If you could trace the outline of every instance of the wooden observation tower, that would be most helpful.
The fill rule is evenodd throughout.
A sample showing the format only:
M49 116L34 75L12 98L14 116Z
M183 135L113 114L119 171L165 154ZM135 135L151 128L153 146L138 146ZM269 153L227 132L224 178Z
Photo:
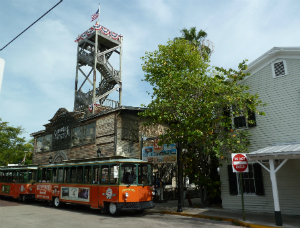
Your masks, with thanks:
M122 44L123 38L122 36L111 31L97 23L96 24L78 37L74 42L78 42L76 74L75 83L75 92L74 111L81 111L87 113L95 113L96 107L115 108L121 106L122 84L121 78L122 74ZM114 101L106 98L115 91L119 93L119 101ZM110 62L111 57L114 53L119 55L119 60L115 61L113 59L113 63L118 66L113 67L113 66ZM80 77L80 83L79 81L79 75L84 77ZM97 74L99 75L97 80ZM89 90L85 92L84 90Z

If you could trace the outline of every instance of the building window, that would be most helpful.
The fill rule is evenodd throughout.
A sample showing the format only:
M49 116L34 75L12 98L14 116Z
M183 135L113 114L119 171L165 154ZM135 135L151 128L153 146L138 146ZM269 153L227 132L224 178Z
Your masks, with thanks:
M260 164L256 163L252 163L254 164L249 164L249 172L242 173L242 177L243 189L244 194L260 195L264 195L264 188L262 170ZM232 195L236 195L241 194L240 182L239 173L234 173L232 169L232 165L228 165L228 172L229 182L230 194Z
M243 110L245 111L241 110L237 112L241 114L233 117L233 123L232 123L236 129L241 128L245 128L252 127L256 126L256 119L255 112L254 112L249 109L245 110L247 111ZM248 120L244 115L244 114L246 111L248 115ZM235 107L233 107L233 111L236 111ZM250 104L249 100L248 103L249 104Z
M96 122L85 125L76 127L72 129L72 146L82 145L92 143L96 142L95 141L95 126L97 125L94 123Z
M253 112L249 110L248 113L248 119L247 121L245 116L241 116L235 117L233 119L235 128L245 128L252 127L256 126L256 121L255 112Z
M273 63L272 64L272 69L273 77L275 78L287 75L287 71L286 62L285 60L280 60L278 61L277 61Z
M128 140L134 142L138 142L139 140L139 119L135 118L134 118L128 115L124 115L122 118L122 132L121 139L124 140Z
M95 139L95 123L90 123L92 124L85 125L84 128L84 141L87 143L93 143Z
M37 152L51 151L52 143L52 135L50 134L51 135L42 136L37 138L36 151Z
M239 117L234 117L234 124L235 128L240 128L247 127L247 122L245 116L237 116Z

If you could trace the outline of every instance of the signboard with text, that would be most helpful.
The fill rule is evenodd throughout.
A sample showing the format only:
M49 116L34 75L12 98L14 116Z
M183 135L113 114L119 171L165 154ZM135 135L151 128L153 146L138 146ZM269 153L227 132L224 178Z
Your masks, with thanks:
M232 166L233 172L248 172L248 160L246 154L232 154Z
M146 161L154 163L175 163L177 160L177 153L176 144L171 144L167 145L165 144L159 147L155 141L153 146L144 147L142 150L142 158L145 162Z

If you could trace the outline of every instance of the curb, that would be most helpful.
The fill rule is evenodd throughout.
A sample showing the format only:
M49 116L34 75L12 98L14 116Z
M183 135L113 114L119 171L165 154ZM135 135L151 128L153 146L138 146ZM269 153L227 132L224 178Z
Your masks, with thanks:
M232 224L246 227L255 228L278 228L278 226L272 226L255 224L242 221L241 221L237 219L221 217L216 216L204 215L192 214L184 212L179 212L161 211L150 211L148 212L155 213L168 214L184 216L202 218L207 219L220 221L224 221L231 222ZM281 228L283 228L282 226Z

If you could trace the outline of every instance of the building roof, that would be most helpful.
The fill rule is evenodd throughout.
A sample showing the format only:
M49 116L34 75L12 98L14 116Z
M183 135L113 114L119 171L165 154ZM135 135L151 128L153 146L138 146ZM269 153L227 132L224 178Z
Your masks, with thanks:
M249 73L253 74L265 67L267 65L273 62L277 59L282 58L295 58L300 59L300 47L274 47L268 51L250 63L249 62L248 67L245 73Z
M134 111L143 111L146 109L141 107L124 106L121 106L113 109L109 109L93 115L86 117L81 120L81 122L91 119L97 118L98 117L103 116L107 114L115 112L124 110L125 112L125 110Z
M140 107L126 106L121 106L116 108L105 110L96 114L85 117L83 117L83 113L81 112L70 112L66 109L64 108L60 108L55 114L53 118L48 121L52 121L56 119L60 115L63 113L67 112L71 115L69 116L75 116L73 117L79 118L79 122L85 122L85 121L100 117L108 114L120 111L127 111L125 110L132 111L143 111L147 108ZM41 135L45 133L45 130L40 130L42 131L35 132L30 134L30 136L35 137L33 136ZM45 127L49 125L51 123L48 123L44 125Z
M300 143L298 142L299 143L294 143L284 144L269 146L247 154L247 157L251 160L257 160L276 159L300 159Z

